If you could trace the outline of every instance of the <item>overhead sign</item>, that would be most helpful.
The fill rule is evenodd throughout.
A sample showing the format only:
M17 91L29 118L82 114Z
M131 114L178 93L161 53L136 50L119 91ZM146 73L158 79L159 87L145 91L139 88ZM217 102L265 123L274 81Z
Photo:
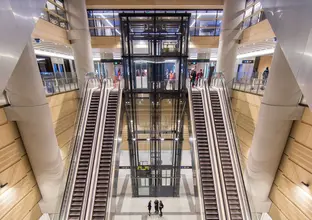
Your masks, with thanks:
M254 63L254 60L243 60L242 63L245 64L249 64Z

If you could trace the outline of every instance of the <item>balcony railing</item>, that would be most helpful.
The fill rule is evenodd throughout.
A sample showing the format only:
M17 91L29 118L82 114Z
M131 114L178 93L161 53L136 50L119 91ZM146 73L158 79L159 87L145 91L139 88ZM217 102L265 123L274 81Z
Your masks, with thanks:
M51 95L59 93L66 92L79 89L78 88L78 80L75 76L75 78L58 78L55 77L51 78L44 78L42 79L44 88L46 93L46 95Z
M65 29L68 29L68 23L67 19L65 6L64 4L64 0L48 0L42 13L41 14L40 18L45 20L53 24Z
M119 13L134 13L155 14L178 13L191 13L190 24L190 36L220 36L220 29L222 21L223 10L104 10L96 9L94 10L87 10L89 23L90 32L91 36L120 36L120 24ZM135 27L139 31L147 27L143 23Z

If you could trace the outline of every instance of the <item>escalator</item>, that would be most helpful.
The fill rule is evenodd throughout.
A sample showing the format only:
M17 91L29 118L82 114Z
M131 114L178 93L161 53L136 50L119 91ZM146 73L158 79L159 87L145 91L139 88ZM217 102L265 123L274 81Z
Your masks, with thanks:
M205 120L203 103L201 93L197 91L192 93L192 101L194 116L195 127L197 144L197 149L199 162L201 182L203 198L203 203L205 215L205 219L208 220L219 219L218 208L217 203L214 183L212 171L212 166L208 144L207 130Z
M107 210L109 197L110 183L110 179L113 178L111 171L112 171L114 151L114 143L115 135L117 120L118 97L118 93L112 91L109 95L107 105L107 109L106 113L105 124L101 146L100 154L99 159L98 171L95 188L95 192L93 200L93 207L91 212L92 220L105 220Z
M225 122L222 113L219 95L217 91L211 89L210 94L211 105L217 140L217 150L219 151L222 170L223 172L223 176L226 194L229 207L230 216L232 220L243 220L242 212L241 210L239 197L234 175L233 165L233 161L231 161L230 151L225 127Z
M81 219L81 211L83 207L84 199L86 196L86 187L88 178L88 170L89 170L92 148L95 132L96 123L98 114L100 99L100 91L95 91L92 95L88 113L81 151L79 159L77 172L75 178L74 186L72 196L69 210L68 219L75 220Z

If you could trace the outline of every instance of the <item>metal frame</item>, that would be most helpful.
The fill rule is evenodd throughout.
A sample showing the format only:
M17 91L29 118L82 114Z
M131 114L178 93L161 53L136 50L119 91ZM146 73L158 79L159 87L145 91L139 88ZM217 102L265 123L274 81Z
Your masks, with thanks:
M162 177L161 172L163 168L160 162L161 158L162 144L165 138L161 138L161 101L167 98L172 99L172 118L173 124L171 137L165 141L172 141L172 153L173 157L171 171L172 179L171 183L173 196L179 196L180 174L181 154L183 135L182 136L183 126L183 117L185 109L186 99L186 91L185 82L187 71L188 38L189 32L189 14L179 14L169 13L151 14L135 13L137 14L124 13L120 13L122 40L122 56L124 59L124 67L126 111L128 120L128 131L132 182L133 196L139 196L139 192L138 173L136 169L140 162L138 142L145 141L138 138L139 131L138 128L137 106L136 102L138 98L139 94L145 94L149 96L150 100L150 136L149 140L151 157L150 159L151 163L150 165L153 175L145 178L151 179L150 192L150 196L157 196L158 186L161 185L159 181ZM175 62L179 64L179 77L173 83L177 83L177 89L172 85L173 90L167 91L162 81L163 77L161 67L158 63L163 58L175 58ZM174 33L170 39L174 38L177 46L173 54L167 53L163 48L163 43L167 36L158 31L157 27L159 28L165 25L166 20L161 20L161 17L172 17L178 18L172 21L180 29L178 33ZM140 35L140 39L148 41L149 49L148 54L134 54L132 41L137 39L139 33L130 31L130 25L139 23L137 20L133 21L132 17L143 17L141 22L148 25L146 29L148 34ZM149 67L153 74L149 76L149 82L147 88L137 88L134 64L135 59L146 59L150 61Z

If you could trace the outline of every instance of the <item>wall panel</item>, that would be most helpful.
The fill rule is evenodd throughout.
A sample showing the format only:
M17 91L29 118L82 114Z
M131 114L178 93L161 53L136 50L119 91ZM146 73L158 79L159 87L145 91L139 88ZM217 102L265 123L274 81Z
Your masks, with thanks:
M277 215L276 208L285 215L286 219L292 220L293 219L312 219L312 185L311 187L312 179L312 127L311 122L312 116L311 111L306 107L302 119L294 122L284 151L283 157L280 164L279 169L274 182L275 184L271 191L270 197L273 203L270 213L273 218ZM309 187L306 186L302 183L308 183ZM280 194L277 201L276 194Z

